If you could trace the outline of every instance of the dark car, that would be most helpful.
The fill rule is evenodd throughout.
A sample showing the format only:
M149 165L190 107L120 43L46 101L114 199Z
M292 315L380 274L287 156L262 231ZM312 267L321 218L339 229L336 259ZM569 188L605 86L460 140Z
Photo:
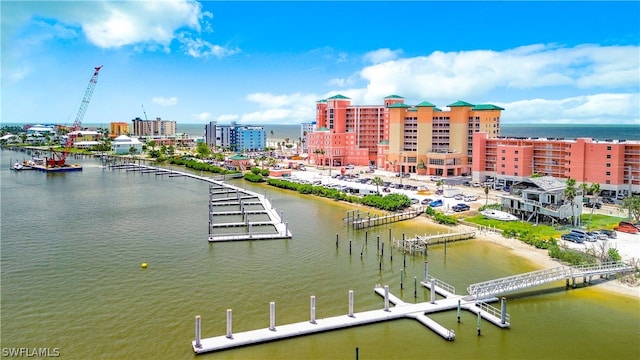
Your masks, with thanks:
M560 239L577 243L584 243L584 238L575 234L571 233L566 233L568 234L562 234Z
M617 236L616 232L612 230L606 229L599 229L601 230L597 230L602 234L603 234L607 235L610 238L616 238Z
M452 208L452 210L456 212L460 212L465 211L470 209L470 206L466 204L462 203L461 203L454 205Z
M430 198L426 198L422 200L421 203L423 205L427 205L433 201L434 200Z
M584 207L591 208L595 207L596 209L600 209L601 207L601 203L597 202L595 204L590 202L586 202L588 203L584 203Z

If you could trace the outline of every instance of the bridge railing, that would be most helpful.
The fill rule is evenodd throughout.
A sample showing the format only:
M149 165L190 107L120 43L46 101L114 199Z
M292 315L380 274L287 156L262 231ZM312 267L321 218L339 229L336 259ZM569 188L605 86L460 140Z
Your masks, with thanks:
M424 283L430 284L432 279L433 279L436 286L437 287L442 289L452 294L455 294L455 287L452 285L446 283L436 278L431 276L427 276L427 278Z
M500 318L501 318L502 314L501 310L486 303L482 301L479 301L474 304L478 307L483 311L484 311L495 317ZM507 312L505 315L505 321L510 324L510 316Z

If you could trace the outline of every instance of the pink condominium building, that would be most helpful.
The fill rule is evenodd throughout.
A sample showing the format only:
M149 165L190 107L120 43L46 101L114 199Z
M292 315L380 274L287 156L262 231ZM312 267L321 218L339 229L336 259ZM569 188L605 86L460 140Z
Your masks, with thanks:
M469 176L475 181L482 182L490 178L507 185L528 179L533 173L563 179L571 177L579 183L599 183L602 189L621 194L640 192L640 142L619 140L597 141L587 138L571 140L548 138L505 138L500 136L500 121L503 108L489 104L474 105L460 100L446 106L450 109L445 111L426 101L413 105L406 104L401 96L393 95L385 97L380 105L353 105L348 97L336 95L316 103L316 130L307 134L308 162L320 165L344 166L350 164L362 166L373 165L380 169L400 173L448 177Z
M619 140L596 141L590 138L580 138L572 140L549 138L494 138L485 133L476 133L473 142L473 179L481 181L487 178L501 179L507 183L521 181L535 174L552 176L561 179L570 178L575 179L577 183L599 183L602 189L625 195L640 192L640 142Z
M387 96L381 105L354 106L348 97L337 95L316 103L316 131L307 135L307 142L310 160L317 164L339 166L350 164L365 166L374 165L378 168L401 173L414 173L443 176L470 175L471 171L473 133L482 131L493 137L498 136L501 108L493 105L474 105L461 101L448 105L451 111L443 111L427 101L412 106L405 104L404 98L396 95Z

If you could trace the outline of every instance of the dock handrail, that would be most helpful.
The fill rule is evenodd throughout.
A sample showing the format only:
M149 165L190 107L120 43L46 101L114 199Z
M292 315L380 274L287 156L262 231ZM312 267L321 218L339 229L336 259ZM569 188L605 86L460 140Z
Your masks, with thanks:
M474 304L481 309L480 310L484 311L497 318L501 318L502 316L502 311L499 309L489 304L482 301L479 301ZM505 319L507 323L510 323L510 315L507 313L505 313Z

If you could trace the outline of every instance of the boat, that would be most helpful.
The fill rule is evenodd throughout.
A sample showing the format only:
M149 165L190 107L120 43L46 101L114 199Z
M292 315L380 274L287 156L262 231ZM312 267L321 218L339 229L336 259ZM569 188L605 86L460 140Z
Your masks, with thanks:
M518 219L517 217L511 214L501 211L493 209L488 209L480 212L485 218L503 221L517 221Z
M17 162L13 164L12 169L15 170L19 171L23 169L23 165L21 163Z

